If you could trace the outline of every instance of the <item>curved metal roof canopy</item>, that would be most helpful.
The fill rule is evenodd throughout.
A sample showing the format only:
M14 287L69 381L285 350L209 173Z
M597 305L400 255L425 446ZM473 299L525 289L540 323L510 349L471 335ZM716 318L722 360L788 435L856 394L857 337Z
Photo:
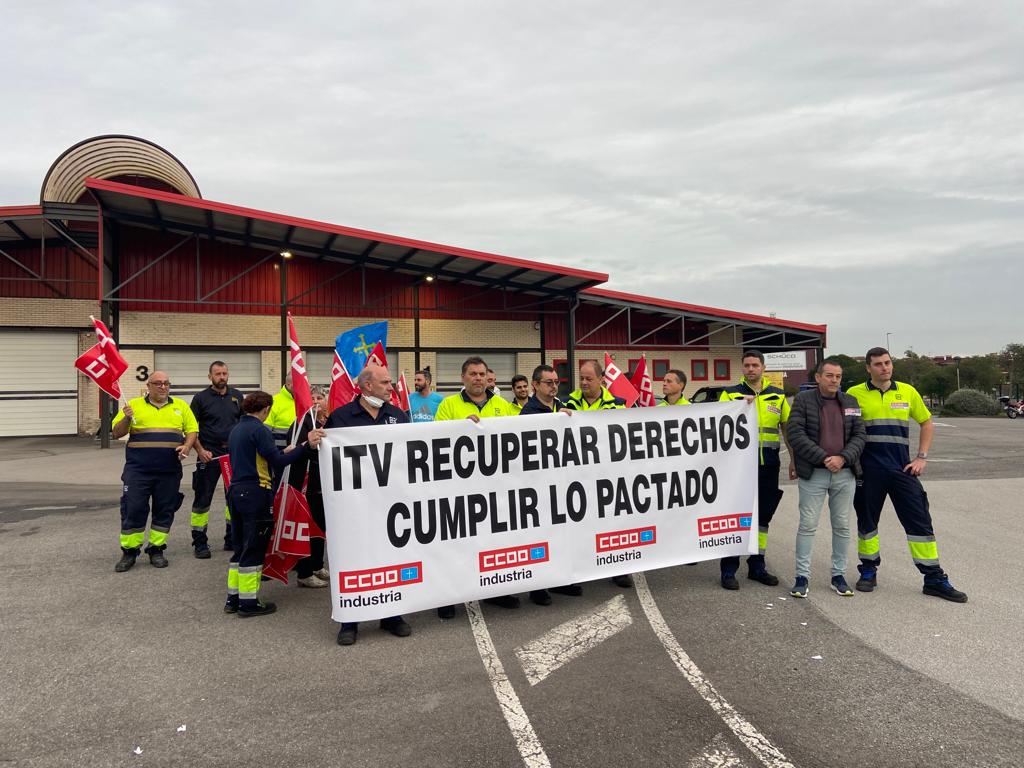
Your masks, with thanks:
M172 154L158 145L145 139L126 135L103 135L84 140L64 151L53 163L44 178L40 195L40 202L76 204L86 190L85 179L90 178L108 179L136 175L158 180L168 185L180 194L201 199L200 191L194 178L185 166Z

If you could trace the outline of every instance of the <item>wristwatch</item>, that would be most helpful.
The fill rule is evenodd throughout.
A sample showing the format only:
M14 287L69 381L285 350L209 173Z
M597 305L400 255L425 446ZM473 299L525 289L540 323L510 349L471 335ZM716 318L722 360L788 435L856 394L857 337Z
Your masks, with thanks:
M925 452L918 452L915 458L927 460L928 456L929 455Z

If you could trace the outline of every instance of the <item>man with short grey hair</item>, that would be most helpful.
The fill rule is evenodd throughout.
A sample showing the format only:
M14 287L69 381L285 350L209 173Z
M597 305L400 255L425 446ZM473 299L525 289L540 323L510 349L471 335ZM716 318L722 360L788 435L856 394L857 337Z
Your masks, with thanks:
M840 391L843 372L841 363L833 357L820 362L815 375L817 387L798 393L791 407L787 432L792 458L789 475L798 477L800 519L796 539L796 577L791 593L794 597L806 598L809 590L810 562L814 537L824 501L827 495L832 529L832 557L831 588L841 596L854 595L845 579L850 536L850 525L860 457L866 441L866 433L859 404L855 398Z

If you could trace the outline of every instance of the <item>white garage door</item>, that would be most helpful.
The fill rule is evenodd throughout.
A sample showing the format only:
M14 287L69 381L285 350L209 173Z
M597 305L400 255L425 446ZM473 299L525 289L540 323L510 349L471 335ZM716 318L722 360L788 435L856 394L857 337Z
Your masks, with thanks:
M260 389L261 383L261 356L259 351L171 350L155 352L155 370L165 371L172 383L171 394L187 401L196 393L209 386L209 366L213 361L218 360L225 362L229 370L229 385L247 394Z
M0 436L76 434L78 418L77 379L79 375L73 364L78 354L78 334L74 332L10 331L0 331Z
M445 394L457 393L462 386L461 379L462 364L470 354L465 352L437 352L436 363L437 370L433 372L435 385L438 391ZM512 376L516 374L516 352L490 352L480 355L491 369L495 371L498 385L506 397L510 396L510 381Z
M320 384L329 388L331 380L334 352L313 350L305 352L305 356L310 385ZM398 362L398 354L394 352L387 353L389 370L396 380L400 372L396 373ZM359 372L350 372L354 379ZM411 370L406 376L411 377Z

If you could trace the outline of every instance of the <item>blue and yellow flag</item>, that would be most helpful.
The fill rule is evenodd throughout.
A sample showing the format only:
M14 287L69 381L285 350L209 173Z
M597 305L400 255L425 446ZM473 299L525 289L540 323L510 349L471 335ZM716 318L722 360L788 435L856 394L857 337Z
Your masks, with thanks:
M368 324L352 329L341 334L336 339L336 351L353 380L357 377L364 367L368 357L372 352L378 342L387 350L387 337L388 325L387 320Z

